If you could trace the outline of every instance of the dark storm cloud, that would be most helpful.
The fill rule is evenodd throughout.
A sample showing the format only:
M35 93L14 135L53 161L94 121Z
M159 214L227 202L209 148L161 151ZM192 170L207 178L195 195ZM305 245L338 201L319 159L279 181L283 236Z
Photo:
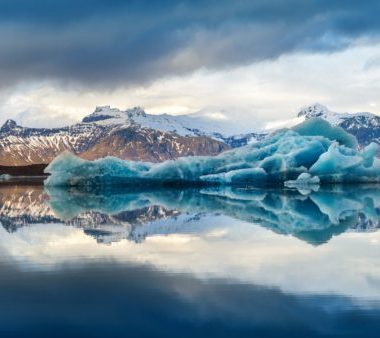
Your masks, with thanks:
M220 0L200 1L159 1L83 0L79 1L59 0L0 0L0 85L10 85L23 80L51 79L103 87L122 84L137 84L156 79L163 76L183 74L203 67L215 69L274 58L295 51L333 51L348 47L357 37L378 38L380 30L380 22L377 17L380 10L380 3L376 1L361 2L357 1L321 0L309 1L299 0L281 1L277 0L239 1Z

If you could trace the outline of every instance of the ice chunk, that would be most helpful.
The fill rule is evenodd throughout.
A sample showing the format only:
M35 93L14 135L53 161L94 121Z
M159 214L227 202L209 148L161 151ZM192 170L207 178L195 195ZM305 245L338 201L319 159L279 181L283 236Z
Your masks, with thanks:
M255 182L257 186L266 181L266 177L267 175L265 171L261 168L251 168L247 169L232 170L226 173L214 174L201 176L200 179L205 182L225 184L237 184L237 185L241 184L246 185Z
M341 173L359 166L363 164L364 160L363 156L357 155L353 152L349 152L347 153L345 148L341 147L336 143L333 143L325 153L323 153L310 169L310 173L328 174Z
M320 180L318 176L313 176L308 173L301 173L296 180L289 180L284 182L285 186L290 187L298 187L303 188L301 187L306 187L314 185L318 185L320 184Z
M365 147L362 152L363 154L364 161L363 164L364 167L369 167L373 165L373 162L380 149L380 145L376 143L372 142L372 143Z
M322 136L332 141L337 141L340 145L344 145L351 148L356 148L358 145L356 138L352 135L347 133L341 128L337 126L333 126L323 119L319 118L313 118L306 121L292 128L299 134L306 136Z
M59 186L74 186L83 184L85 182L89 184L109 182L110 183L115 183L121 180L131 180L135 181L143 177L144 172L148 171L151 167L151 163L146 163L130 161L126 161L113 157L107 157L94 161L86 161L76 156L69 152L64 152L51 162L45 171L52 174L46 181L46 185Z
M201 156L187 157L156 164L121 160L113 157L109 157L93 161L87 161L80 159L69 153L65 153L57 157L45 170L52 175L46 181L46 185L55 186L73 186L82 185L86 186L125 185L222 185L255 186L270 184L282 184L286 181L292 181L296 180L298 184L302 182L309 184L315 180L312 176L318 176L321 183L368 182L380 182L380 161L376 156L379 149L378 145L372 144L360 151L356 149L356 143L353 137L338 127L332 127L325 121L318 119L311 119L291 129L282 130L259 142L225 152L217 156Z

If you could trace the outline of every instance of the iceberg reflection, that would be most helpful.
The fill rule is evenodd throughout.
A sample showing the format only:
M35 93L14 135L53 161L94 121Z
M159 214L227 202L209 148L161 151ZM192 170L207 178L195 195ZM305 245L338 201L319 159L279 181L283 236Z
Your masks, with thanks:
M92 262L108 265L112 263L148 265L159 271L176 274L187 273L203 280L218 278L269 287L276 287L286 293L305 294L336 294L354 298L355 306L380 301L380 271L378 261L380 237L379 226L379 191L377 186L343 188L337 187L302 194L296 190L224 189L162 189L139 191L112 190L93 193L70 189L54 189L47 191L42 186L30 187L0 186L0 264L5 263L23 271L66 271L68 267L78 269Z
M353 231L372 231L380 227L380 193L377 186L332 187L311 192L305 196L296 190L275 189L271 190L251 189L240 189L231 187L199 189L164 189L127 191L114 189L97 193L88 193L75 189L51 188L47 190L50 208L58 218L70 223L99 223L100 218L107 218L109 223L128 223L130 226L125 237L137 241L141 241L147 236L154 235L156 231L172 232L170 228L162 229L155 229L151 222L161 218L176 217L183 214L190 215L220 214L267 228L279 234L294 236L307 242L316 245L324 243L334 236L348 230ZM182 232L176 226L173 232Z

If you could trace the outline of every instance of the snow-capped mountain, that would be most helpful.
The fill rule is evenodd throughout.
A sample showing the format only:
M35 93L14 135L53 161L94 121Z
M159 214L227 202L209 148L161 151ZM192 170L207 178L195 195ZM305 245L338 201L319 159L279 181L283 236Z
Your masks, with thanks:
M159 130L163 132L173 132L181 136L206 136L225 143L233 147L244 145L262 138L262 133L254 131L243 133L241 127L236 123L231 123L231 121L222 119L214 119L206 117L196 113L192 114L182 115L157 114L159 115L148 114L140 107L135 107L124 111L108 106L102 106L97 108L94 112L83 119L82 122L87 123L94 123L102 125L124 124L139 125L145 128Z
M38 163L48 163L61 152L67 150L88 159L94 159L110 155L117 156L123 159L138 160L156 162L183 156L200 155L215 155L229 148L227 144L215 138L210 137L203 133L188 129L177 121L166 115L159 117L147 114L140 108L134 108L126 111L122 111L108 107L98 107L95 112L85 117L82 122L74 125L60 128L31 128L19 126L14 120L7 120L0 129L0 165L26 165Z
M302 108L297 115L298 117L308 119L316 117L322 118L328 121L330 124L339 126L356 137L360 146L363 147L372 142L376 142L380 144L380 116L368 112L350 113L338 113L330 110L325 106L318 103Z
M232 147L238 147L261 140L269 133L284 127L288 127L314 117L324 118L334 125L338 125L356 137L361 147L365 146L373 141L380 143L380 117L370 113L336 113L317 103L301 109L295 118L279 123L273 123L269 130L246 133L238 133L238 129L231 121L217 120L203 117L199 114L182 115L176 116L166 114L156 115L148 114L141 108L137 107L125 110L116 109L109 106L97 107L95 111L89 115L85 116L81 122L73 125L59 128L30 128L21 126L12 120L7 120L0 129L0 166L17 166L43 163L47 164L60 153L67 150L87 159L94 159L110 155L125 159L158 162L183 156L202 155L215 155Z

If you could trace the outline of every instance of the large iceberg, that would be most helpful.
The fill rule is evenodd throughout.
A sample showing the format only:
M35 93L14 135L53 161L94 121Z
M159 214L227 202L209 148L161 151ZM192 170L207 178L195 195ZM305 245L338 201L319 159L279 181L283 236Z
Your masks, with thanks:
M282 184L287 181L293 181L298 178L315 177L314 182L326 183L367 182L380 182L380 160L376 156L380 148L378 144L372 143L363 149L358 151L356 139L339 127L334 127L324 120L316 118L308 120L297 126L279 131L260 142L252 144L225 152L217 156L195 156L166 161L162 163L148 163L122 160L114 157L108 157L93 161L84 160L66 152L57 157L45 170L50 176L44 183L49 186L75 186L140 185L224 185L255 186L273 184Z

